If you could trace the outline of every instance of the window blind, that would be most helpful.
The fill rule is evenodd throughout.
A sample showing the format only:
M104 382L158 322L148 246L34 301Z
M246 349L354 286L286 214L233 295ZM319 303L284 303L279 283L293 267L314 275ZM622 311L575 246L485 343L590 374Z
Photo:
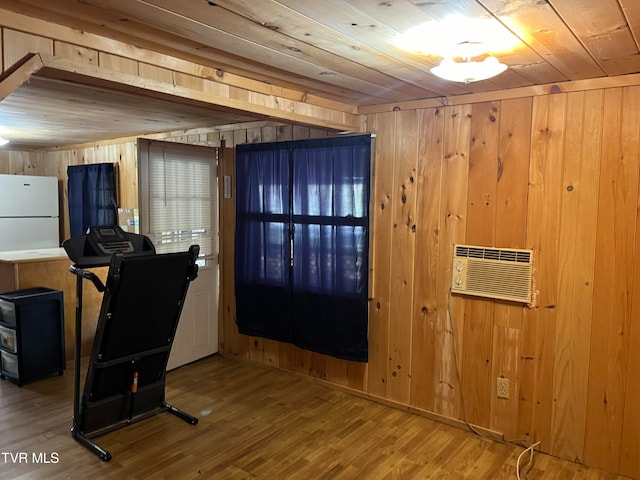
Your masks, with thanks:
M148 147L148 161L141 167L146 168L148 221L144 232L152 240L158 253L185 251L193 244L199 244L201 257L214 255L213 237L215 214L216 199L211 197L215 194L215 160L211 149L204 149L190 145L174 144L167 142L149 142Z

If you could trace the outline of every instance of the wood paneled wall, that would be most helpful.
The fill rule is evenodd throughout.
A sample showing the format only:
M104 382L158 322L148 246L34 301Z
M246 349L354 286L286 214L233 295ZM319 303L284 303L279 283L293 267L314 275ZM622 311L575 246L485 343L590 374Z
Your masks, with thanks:
M507 438L542 442L542 450L610 471L639 477L639 418L635 406L640 401L637 377L640 345L638 341L639 271L638 190L640 139L640 87L624 87L373 115L368 119L372 131L378 133L374 239L374 296L370 326L372 357L367 374L367 391L404 404L457 418L504 433ZM453 243L534 249L536 303L532 308L496 301L448 295ZM511 399L498 399L494 389L498 375L511 379ZM458 362L461 382L455 369Z
M630 372L637 371L639 343L630 341L640 327L637 314L638 302L638 195L640 111L640 87L625 87L439 108L372 116L372 131L394 131L386 140L392 144L378 150L378 174L384 163L393 163L393 174L378 175L375 201L379 223L374 229L374 303L390 305L381 318L386 339L380 350L390 361L369 364L369 387L386 398L474 423L503 433L508 438L542 442L542 450L610 471L638 477L638 379ZM448 295L452 244L457 243L534 249L536 304L531 308L502 302ZM498 375L511 380L511 399L497 399L495 386ZM382 253L375 246L383 236L390 247ZM458 348L461 386L456 371L454 341ZM408 227L415 225L414 240L408 240ZM371 331L379 328L373 317ZM388 201L392 208L381 208Z

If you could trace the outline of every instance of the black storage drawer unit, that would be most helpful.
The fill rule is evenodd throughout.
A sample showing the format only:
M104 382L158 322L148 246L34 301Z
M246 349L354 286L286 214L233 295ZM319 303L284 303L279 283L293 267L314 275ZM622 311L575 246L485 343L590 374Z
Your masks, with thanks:
M0 338L1 378L10 378L20 385L43 378L55 373L62 375L65 366L64 319L64 304L62 291L42 287L0 293Z

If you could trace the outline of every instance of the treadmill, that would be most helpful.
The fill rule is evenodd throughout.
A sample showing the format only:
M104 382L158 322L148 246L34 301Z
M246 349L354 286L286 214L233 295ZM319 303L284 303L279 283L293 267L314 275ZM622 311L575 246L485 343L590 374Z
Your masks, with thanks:
M62 245L73 264L69 269L76 277L76 315L73 424L71 431L73 438L106 462L113 456L91 439L163 412L172 413L192 425L197 425L198 419L165 402L165 380L167 363L190 282L197 278L199 245L192 245L187 252L157 254L152 242L146 236L123 231L119 226L91 226L86 234L70 238ZM97 290L104 293L83 390L80 394L80 373L83 280L89 280ZM105 284L89 269L104 266L110 267Z

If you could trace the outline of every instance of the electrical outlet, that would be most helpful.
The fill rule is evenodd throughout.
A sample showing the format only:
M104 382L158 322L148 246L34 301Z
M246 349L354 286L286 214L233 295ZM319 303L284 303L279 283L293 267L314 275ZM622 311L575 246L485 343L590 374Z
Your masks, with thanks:
M509 379L507 378L501 377L497 377L497 390L496 390L498 398L509 399L510 395L509 394Z

